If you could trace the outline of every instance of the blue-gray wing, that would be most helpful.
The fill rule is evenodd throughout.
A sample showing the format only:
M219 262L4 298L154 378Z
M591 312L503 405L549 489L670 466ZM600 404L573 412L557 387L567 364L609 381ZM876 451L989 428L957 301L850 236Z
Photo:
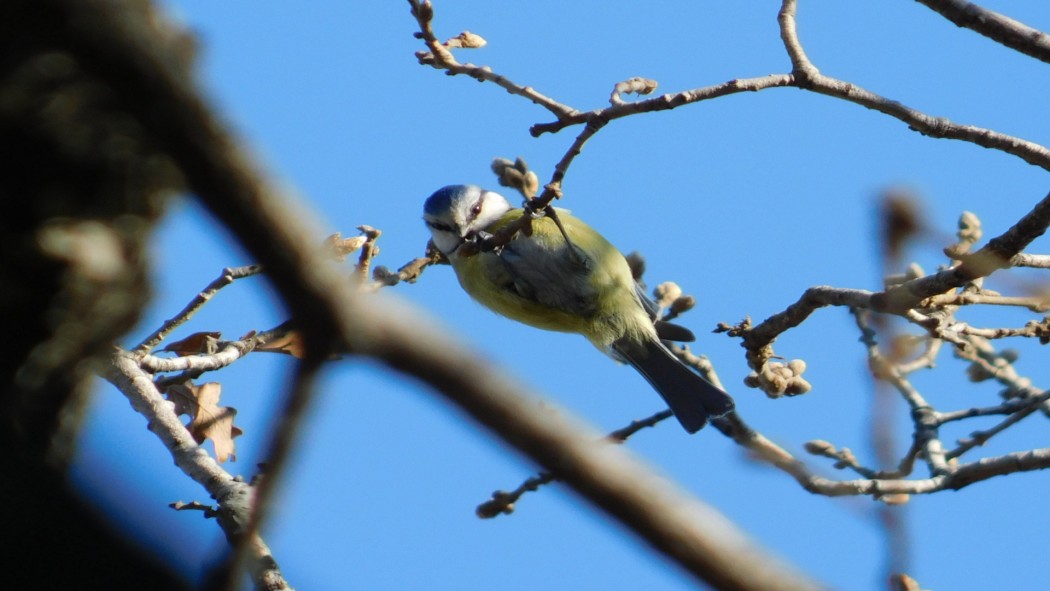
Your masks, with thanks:
M641 283L635 282L635 291L643 307L650 318L655 321L659 310L658 305L651 299L649 297L644 287Z
M511 290L521 297L567 313L579 316L590 316L597 311L598 294L590 279L594 264L593 258L577 247L562 242L558 244L523 237L510 241L496 256L499 268L495 262L490 267L490 271L499 276L501 285L506 289Z

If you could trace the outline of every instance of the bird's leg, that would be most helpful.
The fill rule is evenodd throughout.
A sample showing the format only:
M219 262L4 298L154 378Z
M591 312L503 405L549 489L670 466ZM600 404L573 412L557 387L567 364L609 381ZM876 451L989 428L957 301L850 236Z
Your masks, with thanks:
M546 205L541 208L536 208L533 204L533 200L526 200L523 206L524 214L524 223L522 231L527 235L531 235L531 229L532 221L544 217L548 217L553 221L563 237L568 247L569 252L573 262L583 266L587 266L587 259L581 253L571 240L554 207L550 205Z
M548 205L544 210L545 215L553 221L561 233L568 247L570 255L575 263L586 266L586 260L580 253L570 239L554 207Z

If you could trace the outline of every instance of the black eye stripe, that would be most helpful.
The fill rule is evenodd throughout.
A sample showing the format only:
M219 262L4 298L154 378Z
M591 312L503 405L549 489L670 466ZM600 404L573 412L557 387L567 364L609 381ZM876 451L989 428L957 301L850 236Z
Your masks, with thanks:
M454 231L450 225L438 222L434 222L427 220L425 220L426 225L436 230L450 232Z

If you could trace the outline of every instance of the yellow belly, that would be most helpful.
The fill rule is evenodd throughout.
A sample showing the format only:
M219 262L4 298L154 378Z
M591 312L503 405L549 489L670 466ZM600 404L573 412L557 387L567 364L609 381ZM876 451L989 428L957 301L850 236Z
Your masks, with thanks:
M579 271L568 280L563 272L570 264L536 265L532 268L554 268L548 283L546 277L529 277L530 281L542 290L562 290L555 293L570 296L571 304L564 305L544 303L524 295L513 287L514 276L496 252L481 253L468 257L452 256L452 262L461 286L478 302L499 314L540 329L581 334L604 351L616 340L630 333L636 339L646 338L653 330L652 324L638 299L629 267L622 254L599 234L579 220L565 213L560 213L559 217L576 247L583 251L590 263L585 267L574 267ZM571 256L561 232L549 218L534 220L532 236L517 235L513 241L531 240L541 249L517 249L557 258ZM493 233L523 214L520 209L508 213L488 230Z

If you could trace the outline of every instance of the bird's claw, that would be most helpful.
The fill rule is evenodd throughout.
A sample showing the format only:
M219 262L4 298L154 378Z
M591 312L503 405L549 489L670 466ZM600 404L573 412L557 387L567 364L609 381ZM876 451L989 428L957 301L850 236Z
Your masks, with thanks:
M474 249L478 252L493 252L498 255L501 251L503 246L497 243L496 236L493 234L482 230L475 233L469 240Z
M534 200L525 200L523 205L523 209L526 215L532 220L539 219L546 216L549 205L544 206L540 208L535 207Z

